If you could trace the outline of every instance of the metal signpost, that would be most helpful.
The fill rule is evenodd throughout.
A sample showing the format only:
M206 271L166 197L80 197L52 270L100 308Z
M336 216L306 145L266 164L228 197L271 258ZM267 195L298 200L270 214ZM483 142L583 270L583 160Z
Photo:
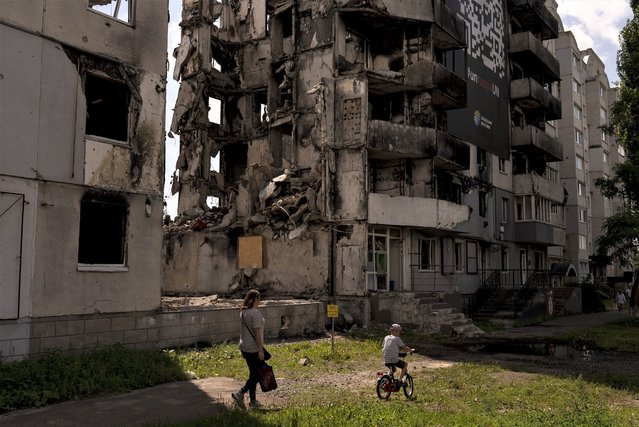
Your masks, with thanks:
M338 305L334 304L328 304L327 307L327 314L329 318L331 318L332 323L331 334L331 347L333 353L334 351L334 328L335 320L338 316Z

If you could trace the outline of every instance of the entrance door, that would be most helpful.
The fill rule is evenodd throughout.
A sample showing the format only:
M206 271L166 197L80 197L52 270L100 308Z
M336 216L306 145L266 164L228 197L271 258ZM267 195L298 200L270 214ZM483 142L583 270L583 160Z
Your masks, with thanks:
M401 242L401 230L396 228L376 227L369 227L368 242L367 269L367 289L372 290L384 291L400 289L402 276L401 269L402 265Z
M20 283L23 209L24 196L20 194L6 193L0 193L0 243L1 247L0 254L0 319L14 319L18 318Z

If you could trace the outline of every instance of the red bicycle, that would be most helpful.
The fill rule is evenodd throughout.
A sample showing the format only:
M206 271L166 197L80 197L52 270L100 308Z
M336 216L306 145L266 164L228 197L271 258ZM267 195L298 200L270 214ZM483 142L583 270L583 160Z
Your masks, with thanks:
M377 373L378 379L376 388L377 396L381 399L389 399L391 393L403 390L404 394L409 400L413 400L414 388L414 382L412 376L409 374L407 369L403 380L394 378L394 374L397 368L394 363L386 364L389 369L389 372L379 371ZM398 355L402 358L406 357L407 353L401 353Z

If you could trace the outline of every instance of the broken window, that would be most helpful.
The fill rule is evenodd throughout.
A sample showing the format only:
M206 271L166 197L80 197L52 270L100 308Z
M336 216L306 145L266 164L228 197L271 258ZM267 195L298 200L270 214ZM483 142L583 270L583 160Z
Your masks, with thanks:
M283 10L275 15L272 22L271 41L271 47L274 58L284 55L293 53L293 27L294 29L292 1L284 10Z
M462 204L462 195L461 186L458 179L449 173L441 171L436 174L437 196L440 200L444 200L458 204Z
M486 218L487 214L487 192L479 190L481 191L477 192L479 193L479 213L480 217L485 218Z
M253 105L254 125L258 125L262 123L268 123L268 115L267 104L268 100L266 91L254 92Z
M222 115L223 105L222 100L215 98L211 97L209 100L209 105L208 120L212 123L219 125L223 124L222 123Z
M436 239L419 239L419 271L434 271L435 269Z
M130 91L129 88L125 83L96 75L87 72L85 83L86 109L87 107L86 120L86 134L122 142L128 142L129 112Z
M122 22L128 23L132 23L133 9L133 4L135 0L88 0L88 7L92 10L108 16Z
M224 178L225 182L231 183L235 182L238 178L246 173L248 154L248 148L247 144L238 143L234 144L229 144L225 146L222 153L224 169Z
M464 268L464 252L463 248L464 248L463 242L459 241L454 241L454 268L455 272L463 272Z
M86 265L117 265L121 266L125 264L126 240L126 229L128 213L128 204L123 197L116 195L87 193L83 198L81 202L79 244L78 255L78 263Z

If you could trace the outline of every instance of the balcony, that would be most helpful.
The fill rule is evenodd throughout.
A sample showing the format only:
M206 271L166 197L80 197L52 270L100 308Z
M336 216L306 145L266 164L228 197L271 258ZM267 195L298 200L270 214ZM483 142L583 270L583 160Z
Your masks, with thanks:
M513 127L511 131L512 133L512 143L513 149L523 152L527 154L544 158L546 162L563 161L563 146L558 140L552 137L540 129L534 126L529 125L524 127Z
M559 25L557 20L545 6L543 0L508 0L508 3L511 16L516 19L523 30L541 34L543 40L558 38L559 29Z
M432 101L435 106L445 109L453 109L466 107L467 93L467 81L444 66L438 63L428 60L423 60L405 67L404 86L410 89L418 91L427 90L432 92Z
M370 120L368 124L368 144L369 156L374 159L413 158L433 158L437 167L450 170L464 170L469 168L470 160L470 146L463 141L447 133L430 128L404 125L377 120Z
M460 205L446 201L432 198L425 198L401 196L391 196L374 193L370 193L368 199L368 224L416 227L447 230L453 230L458 224L468 221L470 216L470 208L464 205Z
M438 48L446 50L453 49L458 49L466 46L465 26L465 22L453 12L440 0L433 0L434 17L433 36L433 45ZM391 3L401 3L395 1Z
M513 190L515 195L529 195L534 194L538 196L558 203L562 203L564 198L564 193L563 188L559 183L550 181L539 175L530 173L528 174L518 174L514 175L513 184Z
M553 246L564 246L566 242L566 236L565 229L550 224L534 221L528 221L526 222L515 222L514 227L514 237L516 242L521 243L526 243L538 245Z
M552 120L561 118L561 104L559 100L546 90L535 80L531 78L524 78L510 81L510 97L512 101L526 111L526 115L531 122Z
M409 2L389 1L383 2L384 10L369 4L374 2L362 2L363 6L346 6L339 9L342 18L349 28L353 28L363 35L382 37L387 35L389 30L396 30L400 31L406 27L407 22L418 24L425 22L433 23L433 43L435 47L445 50L462 48L466 45L465 30L465 23L440 0L413 0Z
M541 41L530 32L511 34L509 44L509 53L512 60L522 67L526 71L527 75L539 75L541 81L552 82L560 80L560 69L558 60L545 48Z

